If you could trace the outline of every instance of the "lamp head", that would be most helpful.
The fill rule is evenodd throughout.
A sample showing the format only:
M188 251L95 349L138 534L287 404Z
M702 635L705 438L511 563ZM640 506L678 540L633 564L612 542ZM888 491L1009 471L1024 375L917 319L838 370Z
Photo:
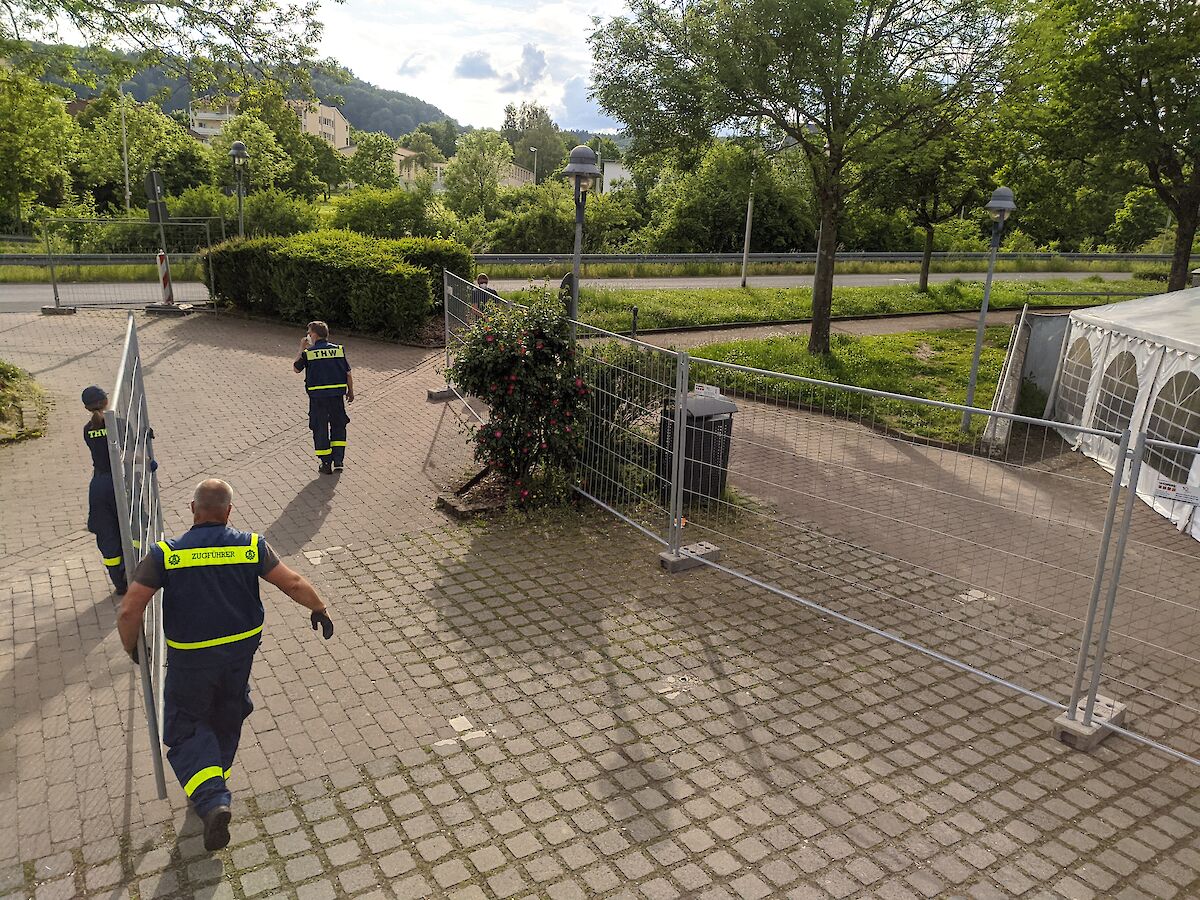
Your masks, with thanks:
M590 190L595 179L601 175L601 171L597 163L597 156L594 150L585 145L580 145L571 150L568 164L564 169L564 174L573 177L578 191L582 193Z
M239 140L237 140L232 143L229 151L229 155L232 161L235 166L243 166L249 159L249 155L245 143Z
M1002 186L996 189L985 208L993 218L999 220L1002 225L1009 214L1017 209L1011 189Z

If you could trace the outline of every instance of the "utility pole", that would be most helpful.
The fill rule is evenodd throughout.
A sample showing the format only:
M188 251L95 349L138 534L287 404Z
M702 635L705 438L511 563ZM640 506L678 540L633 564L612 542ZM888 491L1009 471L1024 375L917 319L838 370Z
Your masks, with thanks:
M122 151L124 175L124 185L125 207L127 214L131 211L131 192L130 188L125 110L123 82L119 86L120 94L120 115L122 139Z

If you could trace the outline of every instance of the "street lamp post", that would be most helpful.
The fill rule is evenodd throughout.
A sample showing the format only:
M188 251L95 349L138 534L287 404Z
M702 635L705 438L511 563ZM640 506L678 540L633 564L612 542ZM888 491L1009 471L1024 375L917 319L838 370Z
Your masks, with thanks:
M244 190L243 173L250 157L245 144L239 140L232 143L229 153L237 178L237 201L239 237L244 237L244 227L243 206Z
M990 297L990 291L1004 224L1008 214L1017 209L1012 192L1008 187L998 187L985 207L993 219L989 261L977 330L976 339L970 372L965 406L973 407L979 363L985 334L986 320ZM964 411L961 426L962 433L969 432L971 417L969 409Z
M538 148L534 147L529 147L530 151L533 155L533 164L534 184L537 185L537 156Z
M574 321L578 316L578 302L584 215L587 193L601 173L598 165L596 152L585 145L579 145L570 152L569 161L563 172L574 180L575 218L575 236L573 258L573 272L570 305L568 311L569 318Z

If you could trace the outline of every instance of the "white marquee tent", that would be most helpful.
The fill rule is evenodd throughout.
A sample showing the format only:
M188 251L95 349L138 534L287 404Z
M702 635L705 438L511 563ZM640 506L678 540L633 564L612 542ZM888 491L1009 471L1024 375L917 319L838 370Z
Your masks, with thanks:
M1071 312L1053 402L1053 416L1056 421L1116 432L1144 430L1149 438L1194 448L1200 445L1200 288ZM1183 531L1200 540L1200 513L1194 503L1166 498L1172 495L1200 499L1200 452L1149 446L1137 487L1139 496ZM1117 443L1103 437L1062 430L1062 436L1111 472L1116 467Z

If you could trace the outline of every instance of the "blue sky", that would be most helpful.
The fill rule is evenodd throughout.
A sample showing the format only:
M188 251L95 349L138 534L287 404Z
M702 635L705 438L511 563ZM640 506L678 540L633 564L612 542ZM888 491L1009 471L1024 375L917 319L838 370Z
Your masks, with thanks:
M586 97L590 89L591 57L587 41L593 15L605 20L624 11L622 0L558 0L554 2L478 2L474 0L436 0L430 3L397 3L386 0L345 0L344 4L323 3L320 15L326 29L320 52L334 57L359 77L379 86L407 93L434 104L461 123L481 127L500 127L505 104L536 100L548 108L558 124L568 129L611 130L619 126Z

